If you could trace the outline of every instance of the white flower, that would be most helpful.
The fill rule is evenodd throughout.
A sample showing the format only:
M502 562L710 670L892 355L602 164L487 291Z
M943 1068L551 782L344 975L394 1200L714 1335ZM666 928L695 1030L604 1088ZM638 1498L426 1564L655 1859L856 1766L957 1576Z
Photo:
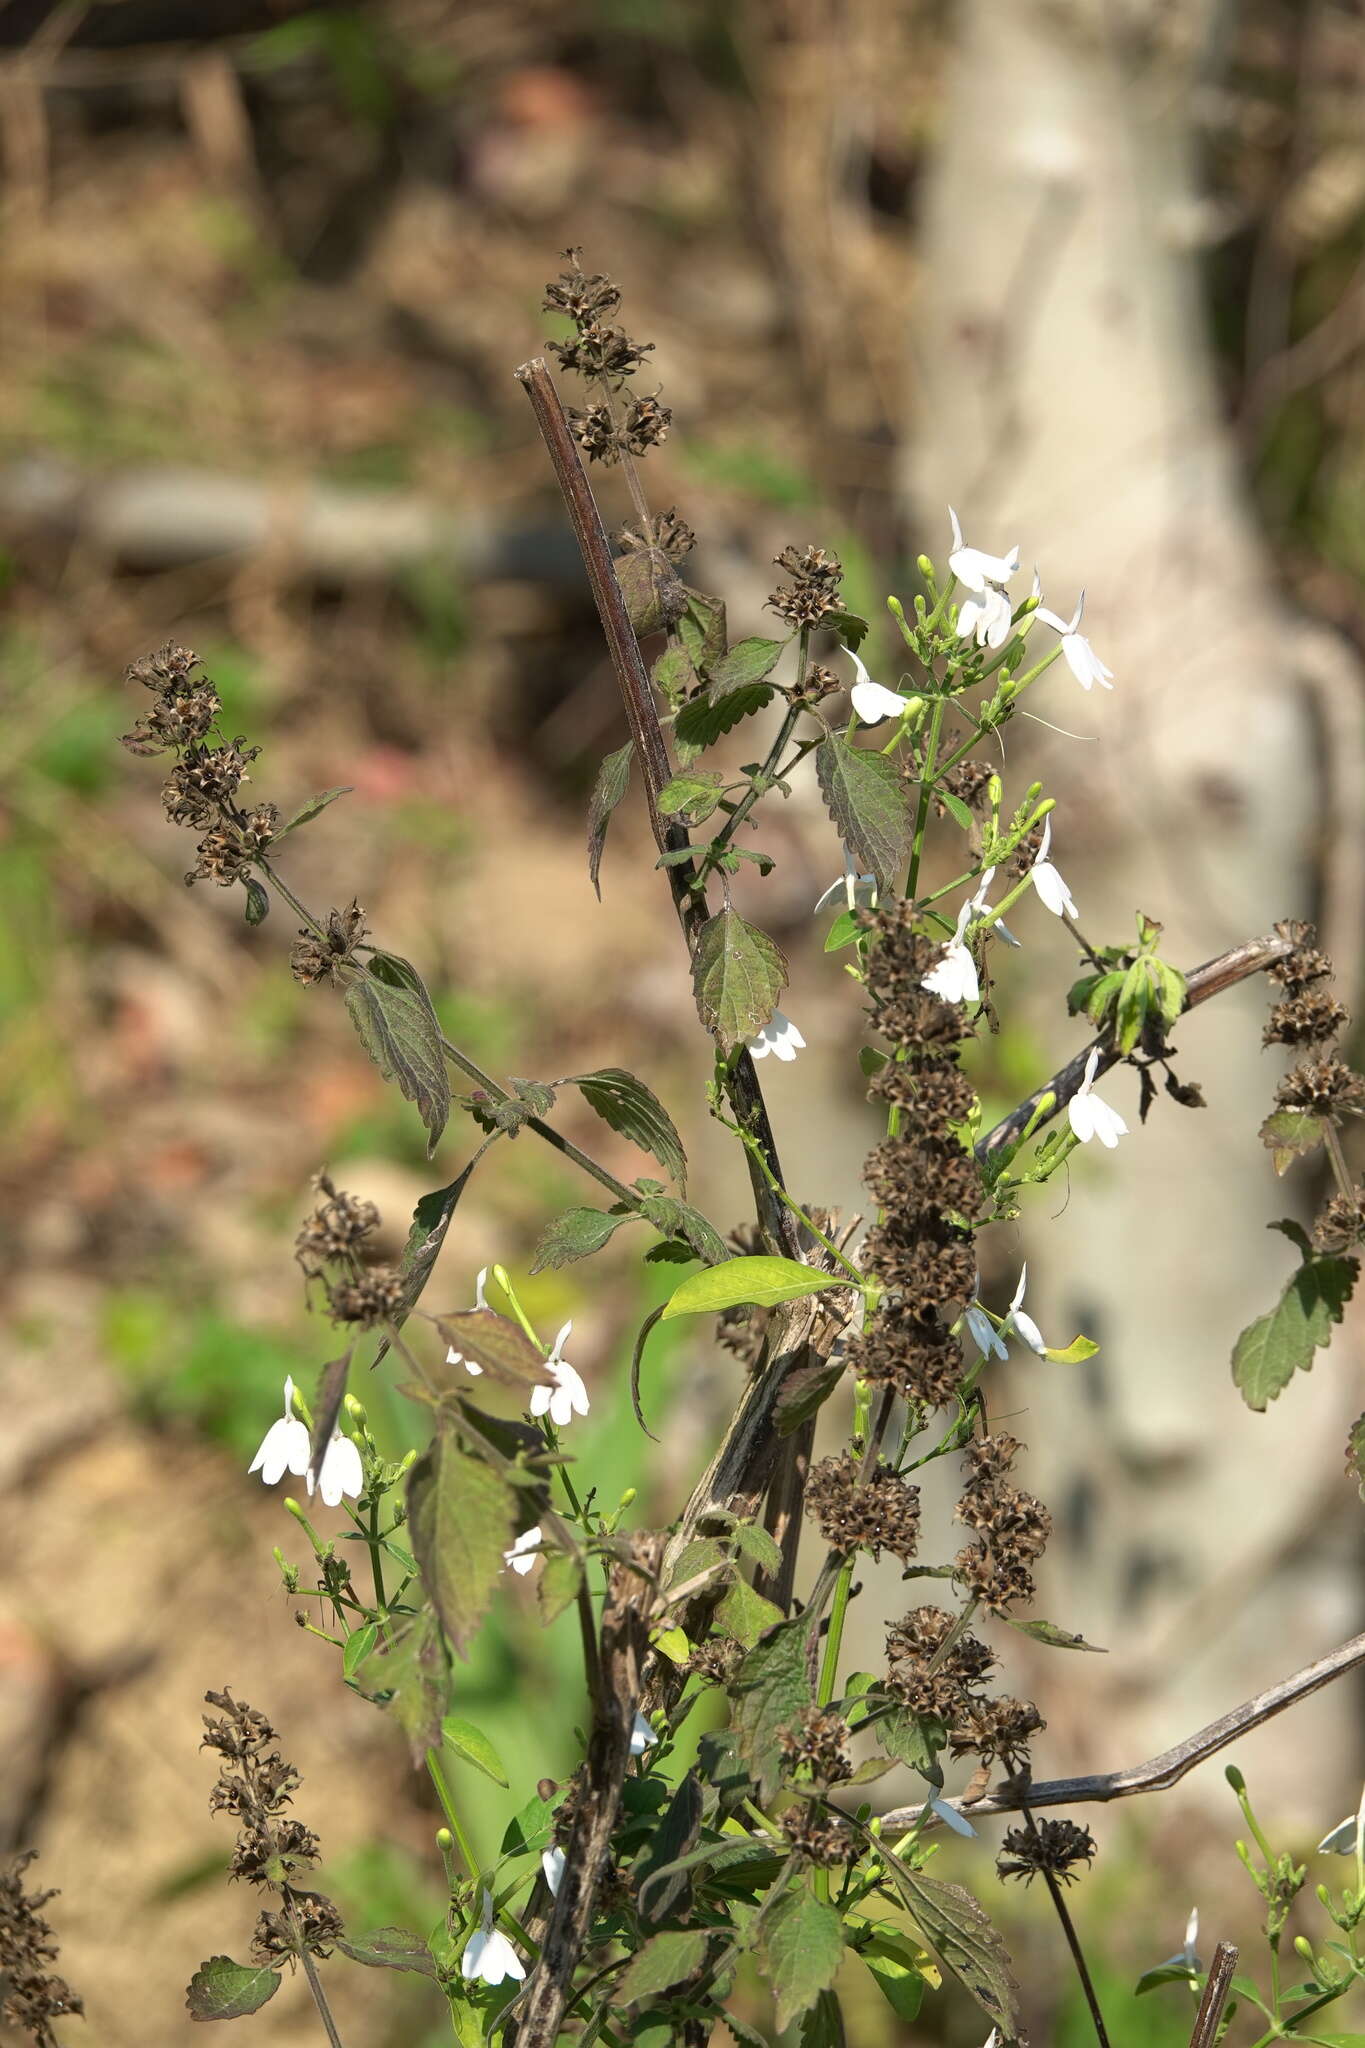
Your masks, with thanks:
M1155 1967L1162 1969L1185 1969L1195 1973L1201 1972L1203 1967L1196 1950L1199 1921L1198 1907L1194 1907L1187 1920L1183 1948Z
M1011 628L1012 610L1006 587L1019 567L1019 550L1017 544L1008 557L996 557L965 545L955 510L949 507L954 542L948 565L957 579L975 594L959 607L958 634L963 639L975 637L978 645L997 648L1004 644Z
M565 1851L560 1847L554 1847L542 1853L541 1862L543 1874L547 1885L553 1896L558 1896L565 1866Z
M1036 892L1046 908L1055 915L1074 918L1078 915L1075 903L1063 878L1048 858L1051 840L1051 814L1045 821L1042 841L1030 871L1030 875Z
M476 1977L490 1986L497 1986L508 1978L523 1980L526 1974L524 1966L507 1936L493 1928L494 1903L491 1894L484 1889L481 1928L471 1937L462 1955L461 1970L463 1978L468 1980Z
M866 666L854 649L845 648L857 671L857 679L850 692L853 709L862 724L873 725L889 717L900 718L906 710L907 698L873 681Z
M363 1489L363 1468L358 1448L354 1442L337 1430L333 1434L324 1454L315 1484L326 1506L337 1507L344 1495L358 1499ZM308 1494L314 1493L314 1478L310 1470L307 1479Z
M804 1049L806 1042L797 1026L780 1011L775 1009L769 1022L762 1032L748 1041L748 1050L754 1059L764 1058L771 1052L781 1061L789 1063L794 1060L798 1051Z
M957 1003L978 1001L980 993L978 973L974 959L963 940L969 920L984 908L985 897L996 870L992 867L985 870L975 895L960 908L954 938L947 943L943 959L922 981L922 987L941 996L946 1001Z
M584 1382L576 1370L562 1355L562 1348L572 1329L571 1320L563 1326L557 1335L553 1349L545 1363L545 1369L554 1382L553 1386L542 1384L533 1389L528 1410L534 1418L548 1413L553 1424L560 1429L566 1427L575 1413L585 1417L589 1411L589 1399Z
M1068 1104L1068 1117L1072 1131L1081 1143L1097 1136L1104 1147L1114 1149L1121 1135L1127 1134L1128 1128L1120 1113L1091 1092L1099 1057L1099 1047L1092 1047L1086 1065L1082 1084Z
M931 1794L929 1804L931 1809L945 1825L960 1835L976 1838L978 1832L969 1821L937 1794Z
M1085 594L1082 590L1074 615L1069 623L1047 608L1040 606L1034 616L1062 635L1062 654L1074 677L1088 693L1097 681L1104 689L1112 689L1112 672L1096 656L1088 640L1077 631L1083 615Z
M287 1471L297 1477L307 1473L310 1460L310 1441L308 1427L293 1413L293 1381L287 1376L284 1386L284 1414L271 1425L249 1468L249 1475L261 1470L263 1484L274 1486Z
M1047 1346L1035 1322L1022 1308L1028 1266L1024 1263L1013 1299L997 1331L978 1300L968 1307L964 1319L982 1357L993 1356L1003 1359L1008 1356L1007 1339L1014 1334L1039 1356L1046 1356Z
M453 1365L463 1363L467 1373L473 1376L482 1376L484 1368L461 1354L452 1346L448 1350L446 1363ZM479 1271L476 1282L476 1301L474 1305L475 1310L486 1310L485 1285L489 1269L485 1267Z
M659 1737L643 1714L637 1709L634 1718L629 1745L629 1754L633 1757L640 1756L649 1748L657 1744Z
M975 1302L966 1309L965 1320L968 1329L982 1357L994 1356L1004 1359L1008 1357L1008 1348L984 1309L979 1302Z
M849 912L859 905L875 906L878 885L874 875L856 875L854 863L846 846L843 851L844 875L824 891L814 906L813 914L818 915L843 900Z
M525 1575L531 1570L543 1540L541 1526L535 1525L518 1536L511 1547L504 1552L504 1564L509 1566L520 1575Z
M990 2034L982 2045L982 2048L998 2048L999 2040L998 2028L993 2027Z
M1358 1811L1350 1814L1320 1841L1315 1854L1330 1854L1355 1855L1362 1824L1362 1814Z

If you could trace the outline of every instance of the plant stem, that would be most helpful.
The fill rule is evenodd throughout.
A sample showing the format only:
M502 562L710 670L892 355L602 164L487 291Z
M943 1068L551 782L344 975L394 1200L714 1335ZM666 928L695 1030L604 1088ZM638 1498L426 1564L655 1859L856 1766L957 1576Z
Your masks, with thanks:
M937 754L946 701L943 696L934 699L922 771L910 861L904 896L911 899L916 895L931 796L937 765Z
M286 1890L285 1897L288 1915L297 1940L296 1952L302 1965L315 2005L332 2048L343 2048L318 1972L307 1947L305 1934L290 1893Z
M1109 2048L1109 2041L1099 2003L1078 1937L1058 1881L1050 1871L1043 1871L1045 1882L1068 1944L1089 2010L1100 2048ZM1031 1816L1025 1808L1026 1820L1031 1831L1035 1831Z
M1324 1142L1339 1191L1348 1203L1354 1204L1357 1198L1338 1132L1333 1122L1328 1118L1323 1121Z
M433 1747L426 1752L427 1768L447 1823L471 1879L478 1879L479 1867L457 1813L445 1775L439 1751Z

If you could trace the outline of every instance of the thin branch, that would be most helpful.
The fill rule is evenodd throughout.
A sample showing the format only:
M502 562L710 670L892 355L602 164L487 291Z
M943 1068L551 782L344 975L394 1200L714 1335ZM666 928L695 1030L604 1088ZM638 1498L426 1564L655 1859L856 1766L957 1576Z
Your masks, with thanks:
M1030 1783L1005 1780L975 1800L944 1802L974 1820L989 1814L1093 1802L1102 1802L1170 1788L1186 1774L1248 1732L1365 1662L1365 1634L1361 1634L1211 1723L1172 1748L1142 1764L1101 1775ZM923 1806L894 1809L882 1817L882 1832L888 1836L908 1831L919 1823Z
M1219 1941L1196 2018L1189 2048L1213 2048L1239 1956L1239 1949L1229 1941Z
M1054 1106L1040 1121L1038 1129L1057 1115L1080 1089L1091 1050L1099 1050L1096 1079L1120 1062L1122 1054L1098 1037L1085 1046L1069 1063L980 1139L975 1148L977 1157L983 1160L1021 1138L1043 1097L1051 1091L1056 1097ZM1275 932L1247 942L1193 970L1186 978L1188 1011L1256 973L1262 972L1294 950L1293 943Z

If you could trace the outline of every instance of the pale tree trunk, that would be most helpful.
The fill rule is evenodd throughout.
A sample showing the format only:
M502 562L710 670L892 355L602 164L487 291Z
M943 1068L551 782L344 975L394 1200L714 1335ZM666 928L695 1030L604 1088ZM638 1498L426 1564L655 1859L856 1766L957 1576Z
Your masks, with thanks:
M1050 607L1068 617L1082 582L1090 591L1084 628L1115 673L1114 693L1083 695L1060 664L1036 705L1080 741L1016 723L1007 738L1008 784L1016 798L1035 770L1060 797L1053 847L1092 943L1129 940L1137 907L1165 923L1164 955L1188 966L1311 906L1323 798L1301 657L1303 632L1277 596L1219 411L1198 288L1193 56L1111 42L1112 8L964 0L926 205L913 351L917 388L909 481L917 527L943 559L951 500L972 544L995 553L1022 544L1021 597L1036 559ZM1249 1414L1230 1382L1228 1355L1240 1329L1270 1304L1294 1254L1265 1224L1295 1207L1255 1136L1282 1063L1260 1046L1268 989L1261 982L1206 1009L1180 1032L1179 1075L1203 1083L1210 1107L1189 1113L1163 1098L1142 1132L1128 1075L1105 1086L1134 1131L1114 1155L1077 1157L1069 1202L1060 1183L1025 1207L1031 1305L1053 1343L1084 1327L1104 1348L1091 1367L1019 1369L998 1406L1013 1409L1061 1528L1044 1611L1116 1651L1068 1665L1079 1730L1097 1767L1149 1751L1358 1627L1355 1577L1346 1567L1354 1490L1339 1479L1346 1420L1358 1410L1350 1328L1266 1417ZM1027 961L1055 999L1035 1012L1040 1058L1070 1055L1083 1033L1064 1018L1060 993L1078 970L1041 905L1025 905L1012 923L1032 952L1002 960L1003 1008ZM1334 1780L1354 1765L1348 1746L1320 1744L1307 1774Z

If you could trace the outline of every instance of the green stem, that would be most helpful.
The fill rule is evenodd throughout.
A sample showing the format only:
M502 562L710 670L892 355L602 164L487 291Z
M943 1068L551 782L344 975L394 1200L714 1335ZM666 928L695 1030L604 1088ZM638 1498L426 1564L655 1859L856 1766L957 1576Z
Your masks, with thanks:
M752 1133L745 1132L740 1126L727 1124L745 1145L771 1190L786 1208L834 1258L861 1290L865 1284L865 1277L830 1238L816 1226L809 1216L788 1193L772 1172L763 1149Z
M932 790L937 769L937 755L945 708L946 699L941 696L934 700L922 771L908 876L903 895L913 898L916 894Z
M745 794L720 830L704 851L699 875L704 878L705 874L714 867L718 856L730 842L741 825L745 822L757 801L772 785L771 778L799 719L803 706L798 704L789 706L778 734L756 775L752 778ZM806 635L803 631L799 644L800 668L804 674Z
M306 1934L295 1907L291 1892L286 1888L284 1896L287 1911L296 1939L296 1950L331 2048L343 2048L318 1972L307 1947Z
M471 1879L478 1880L479 1866L458 1815L445 1775L440 1752L432 1747L426 1751L426 1765L448 1826L454 1838L462 1860Z

